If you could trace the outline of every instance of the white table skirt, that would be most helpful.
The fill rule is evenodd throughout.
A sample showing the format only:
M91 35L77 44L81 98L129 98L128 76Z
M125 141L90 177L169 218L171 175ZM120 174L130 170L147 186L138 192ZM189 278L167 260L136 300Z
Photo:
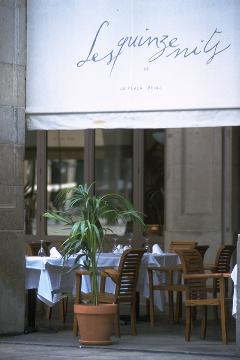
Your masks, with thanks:
M63 260L59 258L41 257L33 256L27 256L26 259L25 288L28 289L37 289L37 297L42 301L48 305L52 306L61 299L63 292L72 292L73 286L75 282L75 276L74 272L68 272L70 267L73 263L75 259L69 259L67 266L63 266Z
M233 301L232 311L232 315L236 318L237 312L237 265L235 265L231 274L231 278L232 278L234 284Z
M63 260L60 258L42 257L28 256L26 259L26 272L25 289L37 289L37 295L39 299L48 305L52 306L61 299L62 293L70 293L75 297L75 271L68 272L69 268L73 265L75 257L70 257L67 263L63 267ZM147 266L175 266L178 262L178 256L173 253L166 253L161 255L155 254L143 254L142 264L140 268L138 288L140 295L140 300L143 301L149 294L147 270ZM113 267L118 267L120 260L120 255L115 255L111 253L103 253L99 255L98 264L98 268ZM84 276L82 283L82 291L87 293L91 291L90 277ZM162 293L155 300L156 305L162 312L164 309L164 298ZM106 284L106 291L110 292L114 292L114 284L109 278Z

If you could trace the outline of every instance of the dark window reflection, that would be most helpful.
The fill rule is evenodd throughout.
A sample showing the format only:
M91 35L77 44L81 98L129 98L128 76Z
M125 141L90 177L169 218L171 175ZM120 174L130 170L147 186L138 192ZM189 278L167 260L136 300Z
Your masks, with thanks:
M95 131L95 188L96 194L100 195L111 192L117 193L123 195L132 201L133 185L133 130L105 130L99 129ZM129 224L125 224L120 221L118 224L108 224L108 228L112 230L109 234L113 233L122 236L127 232L132 232L131 228L129 228Z
M159 225L160 229L164 223L164 154L165 132L164 130L154 129L145 130L145 136L144 141L145 141L144 164L144 213L147 215L145 220L147 224L154 224Z
M25 149L24 172L24 191L25 213L25 233L27 234L36 235L36 217L37 195L37 187L36 154L36 131L28 131L26 128L25 135Z
M53 210L63 210L60 203L57 202L57 196L61 189L69 188L83 183L83 167L84 145L84 132L79 130L80 131L49 131L48 134L47 159L48 160L47 165L47 208ZM69 229L64 229L62 225L49 220L48 219L47 231L49 235L64 235L69 233Z

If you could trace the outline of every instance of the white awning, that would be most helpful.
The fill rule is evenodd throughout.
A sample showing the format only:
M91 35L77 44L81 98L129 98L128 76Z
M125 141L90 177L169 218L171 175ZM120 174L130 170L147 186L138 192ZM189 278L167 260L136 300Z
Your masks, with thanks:
M108 129L119 128L161 128L206 127L235 126L240 126L240 110L201 110L199 111L179 111L157 112L110 113L92 114L70 114L48 115L31 115L27 117L28 129L33 130L62 130L85 129L89 129L104 128Z
M27 2L27 61L26 110L29 129L74 129L97 128L160 128L222 126L231 126L240 125L239 109L240 105L240 0L92 0L89 4L82 0L32 0Z

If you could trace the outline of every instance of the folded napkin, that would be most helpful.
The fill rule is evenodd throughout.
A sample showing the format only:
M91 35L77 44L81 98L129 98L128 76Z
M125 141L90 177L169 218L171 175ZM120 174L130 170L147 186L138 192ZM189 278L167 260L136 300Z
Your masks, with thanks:
M56 248L57 247L52 247L50 250L50 257L55 258L61 258L62 256Z
M158 244L154 244L152 247L152 253L155 254L163 254L164 253Z
M237 265L235 265L231 273L231 278L233 281L235 286L236 284L237 286Z
M121 244L118 244L116 248L113 252L115 254L122 254L123 252L123 248Z

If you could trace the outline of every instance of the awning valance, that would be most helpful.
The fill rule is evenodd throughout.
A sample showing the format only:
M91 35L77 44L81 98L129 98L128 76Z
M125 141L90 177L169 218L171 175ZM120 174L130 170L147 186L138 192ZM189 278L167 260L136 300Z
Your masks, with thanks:
M31 115L27 117L28 128L31 130L63 130L84 129L107 128L105 129L122 128L161 128L206 127L233 126L240 126L240 110L201 110L199 111L178 111L156 112L143 112L121 113L81 114L67 114L45 115Z

